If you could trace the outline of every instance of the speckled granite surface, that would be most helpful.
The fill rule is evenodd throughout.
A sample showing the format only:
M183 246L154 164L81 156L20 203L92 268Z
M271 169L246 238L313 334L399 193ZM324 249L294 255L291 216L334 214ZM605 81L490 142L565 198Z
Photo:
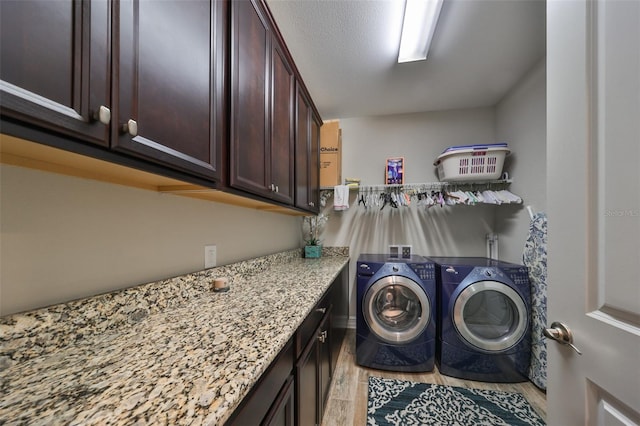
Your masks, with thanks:
M343 267L348 264L348 248L328 248L320 259L301 259L299 249L174 278L92 298L0 318L0 424L137 424L169 424L212 425L223 424L289 339ZM213 278L228 276L231 290L221 293L210 292L210 284Z

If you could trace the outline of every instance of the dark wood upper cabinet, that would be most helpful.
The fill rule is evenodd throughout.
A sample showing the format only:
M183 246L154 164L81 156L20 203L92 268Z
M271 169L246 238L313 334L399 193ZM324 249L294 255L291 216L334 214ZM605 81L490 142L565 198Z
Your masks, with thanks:
M223 0L157 1L122 0L34 0L30 1L1 1L1 114L42 128L114 149L191 175L213 180L221 179L221 152L225 137L227 22L228 2Z
M315 204L309 207L312 212L319 213L320 209L320 129L323 123L321 117L315 111L312 113L311 128L311 143L309 161L309 186L308 184L309 198Z
M295 203L297 207L304 209L308 209L312 202L309 198L309 194L308 190L309 184L309 172L310 128L309 124L310 112L309 102L305 93L298 84L296 92L296 123L295 162L295 183L296 187L295 198Z
M152 1L122 0L114 3L115 18L114 33L114 54L116 75L113 85L113 95L116 100L112 123L113 147L131 154L179 168L205 177L220 178L219 160L224 139L226 15L227 2L204 0L178 1L172 0Z
M230 186L263 194L267 194L267 166L265 159L268 155L267 137L269 133L268 112L269 99L268 94L269 58L271 39L266 17L262 10L249 1L232 2L231 98L230 155Z
M294 197L294 110L295 102L294 98L295 84L295 78L292 67L284 53L284 49L275 39L272 43L272 53L271 118L270 159L270 178L268 182L274 185L272 189L274 199L293 205Z
M0 1L0 118L12 136L207 187L214 187L282 207L317 213L319 196L318 153L320 119L288 50L264 0L48 0Z
M79 1L69 0L44 1L0 1L0 103L2 114L42 128L104 146L109 145L110 73L110 3L106 0Z
M231 57L230 177L229 182L231 187L286 203L293 204L293 168L294 138L293 134L294 76L293 68L275 34L266 9L261 1L232 1Z
M319 213L319 132L321 121L315 112L310 98L302 86L298 83L296 91L296 126L295 159L295 206L314 213Z

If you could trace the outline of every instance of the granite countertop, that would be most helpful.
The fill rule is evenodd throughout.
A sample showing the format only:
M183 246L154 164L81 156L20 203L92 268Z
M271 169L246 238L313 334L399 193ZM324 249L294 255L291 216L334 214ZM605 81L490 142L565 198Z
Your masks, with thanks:
M0 318L0 424L138 424L170 424L211 425L222 424L232 413L283 347L349 259L347 255L326 256L319 259L301 259L298 250L281 256L269 257L205 271L84 300ZM230 278L229 292L214 293L209 290L210 281L222 275Z

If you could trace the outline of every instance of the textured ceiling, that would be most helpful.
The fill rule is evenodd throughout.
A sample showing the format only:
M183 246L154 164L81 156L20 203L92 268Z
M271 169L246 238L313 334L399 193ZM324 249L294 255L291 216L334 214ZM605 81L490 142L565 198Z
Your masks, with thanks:
M495 105L520 78L545 56L545 18L546 6L544 0L445 0L427 61L397 64L397 55L404 0L266 0L323 119L356 117L479 107Z

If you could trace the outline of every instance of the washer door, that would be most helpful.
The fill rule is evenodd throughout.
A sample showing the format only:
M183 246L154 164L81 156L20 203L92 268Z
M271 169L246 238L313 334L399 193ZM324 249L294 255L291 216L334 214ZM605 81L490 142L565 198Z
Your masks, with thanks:
M430 301L426 293L420 285L414 281L405 277L396 275L384 277L378 280L369 288L364 297L362 308L364 317L371 331L379 338L390 343L402 343L411 341L421 334L428 325L431 313Z
M527 332L528 320L527 310L524 302L518 293L506 284L495 281L481 281L470 285L463 290L456 299L453 309L454 324L458 332L468 344L486 351L503 351L517 344Z

